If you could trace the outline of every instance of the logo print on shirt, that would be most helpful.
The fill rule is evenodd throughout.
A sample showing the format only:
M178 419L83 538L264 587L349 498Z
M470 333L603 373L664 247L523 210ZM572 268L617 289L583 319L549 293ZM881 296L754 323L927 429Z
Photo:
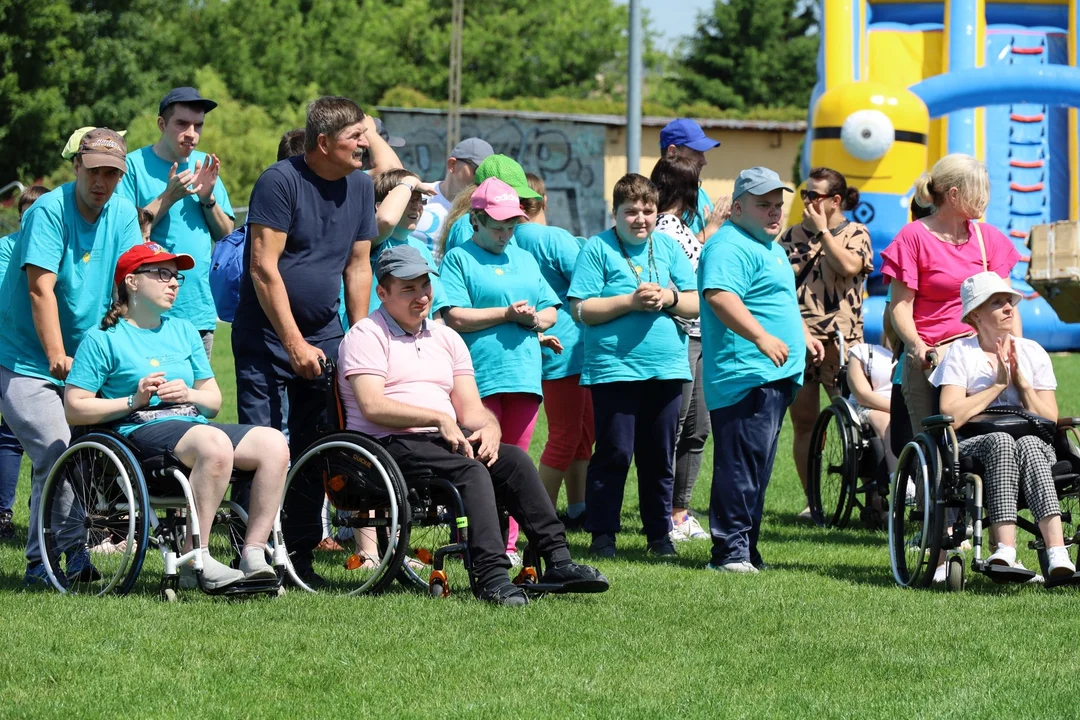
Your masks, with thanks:
M496 268L494 272L498 275L503 275L504 273L504 271L502 269L498 268Z
M150 366L154 367L158 367L160 365L160 361L156 358L153 358L149 360L149 362Z
M640 274L643 270L643 267L639 265L636 265L635 268L635 272Z
M83 263L87 263L90 261L91 257L91 253L87 251L82 257L82 261Z

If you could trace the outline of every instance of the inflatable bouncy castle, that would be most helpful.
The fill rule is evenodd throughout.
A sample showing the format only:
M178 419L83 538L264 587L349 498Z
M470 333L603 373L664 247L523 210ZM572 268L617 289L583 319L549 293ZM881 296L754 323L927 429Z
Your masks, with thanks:
M1076 109L1080 104L1077 28L1080 0L946 0L942 3L901 0L822 0L818 79L811 98L808 134L801 161L803 177L815 165L837 168L861 193L861 202L849 215L871 229L876 271L870 278L865 313L868 340L879 338L885 289L880 276L880 252L907 221L913 181L948 152L965 152L986 161L993 193L985 219L1013 239L1024 260L1013 271L1012 284L1026 296L1021 306L1025 334L1051 351L1080 350L1080 324L1063 324L1047 302L1026 283L1029 232L1033 226L1063 220L1080 221L1080 136ZM797 195L788 222L800 222L802 207Z

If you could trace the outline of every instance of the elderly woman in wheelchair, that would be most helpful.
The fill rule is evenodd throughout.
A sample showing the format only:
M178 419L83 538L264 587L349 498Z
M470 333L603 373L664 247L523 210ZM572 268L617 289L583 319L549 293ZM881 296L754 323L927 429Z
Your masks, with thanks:
M152 242L129 249L120 258L116 267L114 301L99 328L92 329L80 346L67 379L65 405L68 422L74 426L106 426L83 437L102 455L129 472L120 492L127 500L102 503L116 485L118 472L93 477L93 464L80 466L77 440L53 470L52 477L78 478L71 485L98 485L77 502L75 516L109 517L123 529L140 522L144 530L128 536L144 545L149 502L145 477L160 477L171 489L165 493L193 498L181 552L166 559L167 577L179 561L179 584L183 587L198 586L209 592L226 592L234 583L257 589L279 578L266 559L267 541L278 524L276 519L290 457L284 435L270 428L210 423L207 418L215 416L223 402L198 331L187 320L162 316L173 306L185 276L179 271L194 267L191 256L170 254ZM218 561L206 550L211 525L235 469L254 472L252 495L238 570ZM116 590L128 591L142 563L145 547L137 549ZM157 472L139 466L149 458L165 458ZM94 504L111 507L109 513L93 508ZM56 526L47 514L42 527Z
M926 419L927 431L904 449L909 459L916 454L932 455L930 435L940 439L937 445L953 457L929 458L929 499L921 487L919 503L935 516L929 558L936 560L935 583L950 579L950 587L963 587L963 560L958 558L955 570L945 564L946 549L959 546L965 523L959 521L946 528L947 507L957 509L951 514L972 513L975 569L1001 582L1031 581L1035 574L1024 569L1016 557L1017 506L1019 490L1036 520L1035 526L1022 519L1019 523L1036 534L1042 568L1048 586L1071 580L1076 570L1066 550L1056 473L1057 455L1054 447L1058 409L1055 395L1056 381L1050 357L1037 343L1011 335L1019 295L994 272L982 272L965 280L961 288L963 319L975 329L976 335L956 341L929 379L940 390L939 407L941 415ZM984 564L980 559L982 489L984 488L995 548ZM955 491L966 477L967 502L954 502L947 481ZM1071 468L1065 476L1071 492L1075 490L1075 475ZM896 577L898 553L890 536ZM903 518L894 512L892 520L898 522ZM935 488L934 477L943 478Z

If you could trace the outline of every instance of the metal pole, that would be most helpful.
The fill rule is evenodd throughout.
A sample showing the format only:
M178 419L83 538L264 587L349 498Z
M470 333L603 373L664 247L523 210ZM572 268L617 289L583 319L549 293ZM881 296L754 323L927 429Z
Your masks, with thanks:
M450 51L449 81L447 123L446 156L449 157L452 150L460 140L461 67L462 61L462 45L464 0L453 0L452 7L452 31Z
M629 0L629 65L627 87L627 173L638 173L640 164L642 109L642 28L640 0Z

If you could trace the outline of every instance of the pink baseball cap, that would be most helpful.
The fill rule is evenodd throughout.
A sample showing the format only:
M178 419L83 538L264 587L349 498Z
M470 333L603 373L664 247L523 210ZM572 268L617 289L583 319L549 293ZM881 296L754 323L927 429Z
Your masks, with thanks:
M491 177L482 182L473 194L471 200L472 209L485 211L491 218L497 221L505 221L515 217L528 218L527 214L521 209L519 197L514 189L508 184L497 178Z

